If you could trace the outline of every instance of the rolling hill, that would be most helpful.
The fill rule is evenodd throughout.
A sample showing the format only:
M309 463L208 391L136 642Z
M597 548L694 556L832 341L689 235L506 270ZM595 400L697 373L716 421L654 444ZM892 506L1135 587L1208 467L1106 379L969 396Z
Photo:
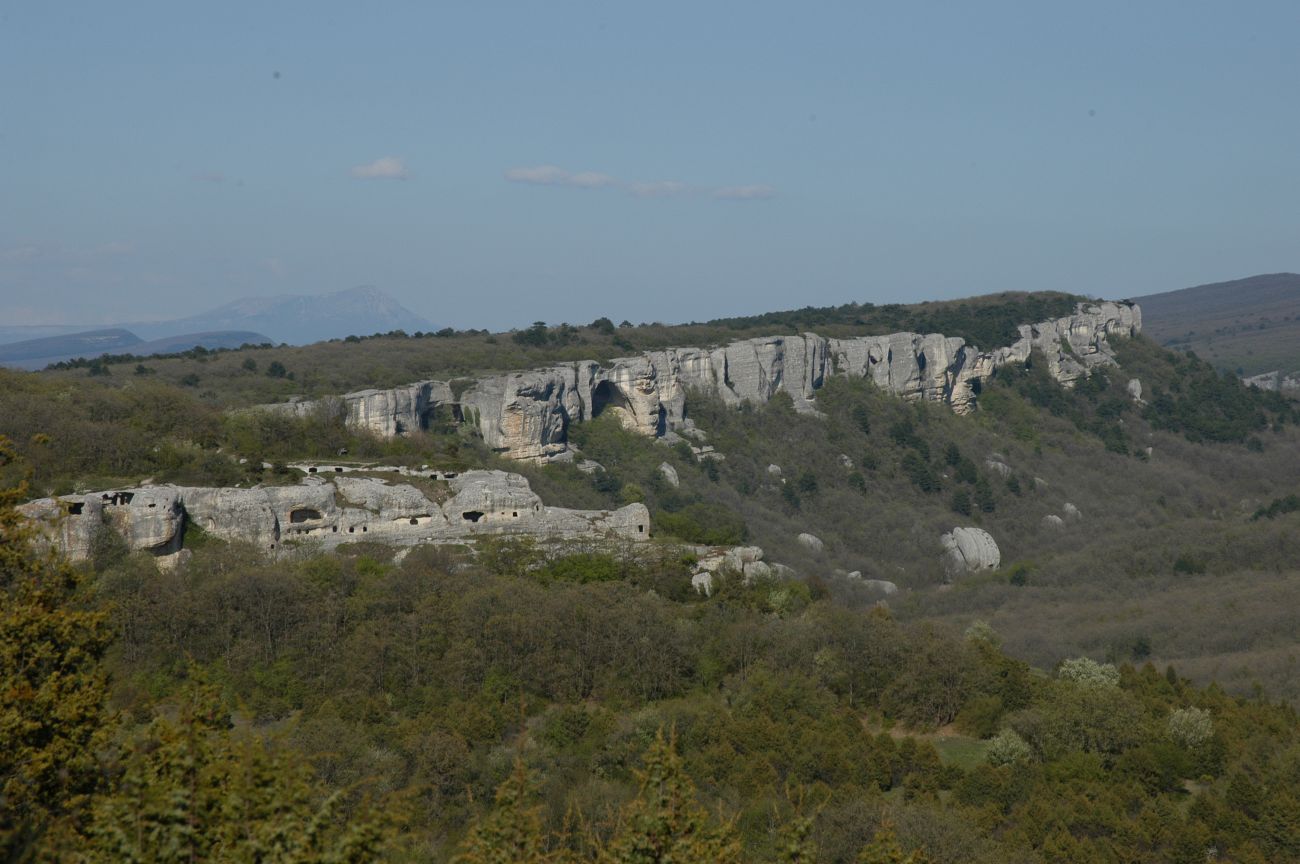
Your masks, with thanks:
M1144 310L1144 333L1164 345L1178 350L1192 351L1221 369L1247 376L1278 370L1288 373L1300 370L1300 274L1279 273L1209 284L1153 295L1134 298Z

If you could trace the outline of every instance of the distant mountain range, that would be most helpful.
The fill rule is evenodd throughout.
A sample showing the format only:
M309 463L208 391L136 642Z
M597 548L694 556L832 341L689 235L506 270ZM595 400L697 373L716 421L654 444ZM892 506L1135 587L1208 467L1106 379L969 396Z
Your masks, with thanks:
M267 343L272 340L262 334L250 331L214 331L184 334L146 341L127 329L113 328L37 338L0 345L0 365L39 369L52 363L79 358L91 359L106 354L132 354L140 356L177 353L199 346L208 349L236 348L242 345Z
M131 322L95 327L68 325L0 326L0 364L39 368L47 363L80 356L93 357L105 353L149 354L186 350L200 344L205 348L236 347L243 342L304 344L352 335L367 335L401 329L410 332L433 329L433 324L374 287L364 286L323 295L281 295L272 297L239 299L197 315L163 321Z
M1249 376L1272 371L1293 372L1300 370L1300 274L1278 273L1192 287L1170 292L1134 298L1143 309L1143 333L1169 347L1191 351L1221 368Z

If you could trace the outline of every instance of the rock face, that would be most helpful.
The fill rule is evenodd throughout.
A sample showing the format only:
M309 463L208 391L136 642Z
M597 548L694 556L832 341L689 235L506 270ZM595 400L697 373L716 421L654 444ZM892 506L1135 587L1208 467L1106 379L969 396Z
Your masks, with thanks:
M667 462L663 462L658 466L658 470L668 484L674 488L680 488L680 481L678 473L674 467Z
M1141 309L1131 303L1080 304L1072 316L1019 327L1020 337L1012 345L985 352L957 337L909 333L837 339L809 334L741 340L715 349L673 348L615 360L605 367L588 360L480 379L457 396L448 383L427 381L388 390L365 390L331 399L267 407L302 417L321 411L342 413L350 424L386 437L428 426L432 413L444 406L451 417L474 426L491 448L514 459L547 460L567 451L567 426L608 413L628 428L649 436L661 436L688 425L685 410L686 391L694 389L715 395L729 405L766 402L779 392L789 395L798 411L815 412L815 393L830 376L867 377L884 390L904 398L945 402L959 413L969 413L986 379L1002 364L1025 362L1035 348L1044 354L1050 375L1067 388L1096 367L1115 363L1108 335L1135 335L1141 328Z
M955 527L952 532L942 535L940 542L943 551L941 558L945 572L950 579L969 573L994 569L1000 565L1000 552L996 543L988 532L975 527Z
M143 488L64 496L58 499L41 499L22 505L19 509L23 515L46 526L48 538L74 560L83 560L90 557L94 537L101 530L112 530L118 533L132 550L144 550L159 556L168 555L180 549L183 515L178 488L173 486L156 486Z
M411 484L390 484L373 477L349 475L309 475L298 485L242 489L159 486L38 500L22 506L22 513L43 526L47 538L75 561L89 557L94 536L100 530L114 530L133 548L167 557L182 550L185 521L218 539L251 543L269 551L284 551L306 543L326 549L361 538L405 547L425 543L462 543L480 536L527 535L548 539L611 538L637 541L649 538L649 511L639 502L613 511L585 511L545 507L522 476L499 471L470 471L447 478L450 495L441 506Z

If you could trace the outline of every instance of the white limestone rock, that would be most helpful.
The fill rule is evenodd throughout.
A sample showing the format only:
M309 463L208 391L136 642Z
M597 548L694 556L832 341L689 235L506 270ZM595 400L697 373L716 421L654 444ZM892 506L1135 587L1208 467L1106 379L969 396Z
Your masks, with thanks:
M701 571L694 574L691 581L692 586L698 594L701 594L707 597L711 596L714 585L714 578L713 574L707 571Z
M1141 404L1145 404L1142 395L1143 390L1141 381L1137 378L1133 378L1128 381L1126 386L1127 392L1131 399L1136 403Z
M989 533L979 528L960 526L941 536L940 543L943 551L941 558L945 572L950 579L969 573L995 569L1000 565L1000 552L996 543Z
M496 470L477 470L463 473L450 482L454 495L442 505L442 511L447 521L453 524L466 523L488 525L508 520L513 521L521 518L521 514L539 516L543 508L540 498L532 491L526 479L519 475Z
M821 539L814 535L809 533L802 533L798 535L797 539L800 544L814 553L821 553L824 549L824 543Z
M663 462L658 466L658 470L668 484L674 488L680 488L680 481L677 470L669 462Z
M1071 503L1065 503L1062 508L1062 512L1066 521L1078 521L1083 518L1082 514L1078 507Z
M446 518L442 510L419 490L408 484L388 484L377 478L343 476L334 478L333 482L338 492L349 502L372 512L382 520L420 519L446 524Z
M1011 467L1004 462L990 458L985 461L986 468L991 472L1004 480L1010 477L1012 473Z
M773 478L780 478L782 475L782 471L781 467L775 464L768 464L766 471L769 476Z
M1064 527L1064 521L1060 516L1053 514L1048 514L1043 517L1042 524L1045 528L1054 529L1058 529Z
M891 596L898 593L898 587L893 581L874 579L864 579L862 582L863 586L876 592L884 596Z
M981 387L1001 364L1025 362L1034 349L1044 353L1050 375L1067 388L1099 366L1116 363L1107 336L1131 336L1141 329L1141 310L1131 303L1081 303L1070 316L1020 327L1015 343L986 352L953 336L905 333L831 340L811 333L740 340L718 348L672 348L614 360L607 368L588 360L479 379L458 396L447 383L427 381L389 390L358 391L336 399L265 407L302 416L314 411L342 411L351 425L387 437L425 427L435 408L446 403L476 429L488 445L509 458L548 461L567 450L567 426L608 413L642 435L663 437L686 425L685 396L693 388L718 396L726 405L759 404L785 392L800 412L815 413L815 393L831 375L869 378L884 390L904 398L944 402L959 414L972 411Z

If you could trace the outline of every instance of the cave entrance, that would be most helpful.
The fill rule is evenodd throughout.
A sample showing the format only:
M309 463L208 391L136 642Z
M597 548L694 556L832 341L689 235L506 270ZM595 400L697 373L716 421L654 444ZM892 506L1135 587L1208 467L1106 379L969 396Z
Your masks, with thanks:
M608 410L613 415L625 426L635 427L635 413L629 400L618 386L607 380L599 383L592 391L591 419L597 418Z
M462 518L467 521L474 523L478 522L486 515L481 511L466 511L462 513Z
M302 523L307 521L318 520L322 518L321 512L315 509L309 508L299 508L291 511L290 516L290 523L295 524Z

